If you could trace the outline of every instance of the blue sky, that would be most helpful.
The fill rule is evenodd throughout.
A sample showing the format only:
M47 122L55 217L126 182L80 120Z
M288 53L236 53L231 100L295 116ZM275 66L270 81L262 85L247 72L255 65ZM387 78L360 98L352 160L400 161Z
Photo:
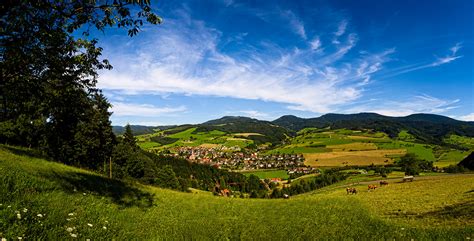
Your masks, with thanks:
M101 72L98 84L113 105L112 121L114 125L134 124L151 125L198 123L228 115L237 115L269 120L288 114L304 117L316 117L326 113L346 113L373 112L393 116L403 116L420 112L446 115L457 119L474 121L474 61L473 56L474 2L466 0L452 1L374 1L244 1L230 0L168 1L164 0L151 4L165 21L159 26L144 26L139 35L131 38L122 30L112 29L95 35L104 49L103 56L111 61L114 70Z

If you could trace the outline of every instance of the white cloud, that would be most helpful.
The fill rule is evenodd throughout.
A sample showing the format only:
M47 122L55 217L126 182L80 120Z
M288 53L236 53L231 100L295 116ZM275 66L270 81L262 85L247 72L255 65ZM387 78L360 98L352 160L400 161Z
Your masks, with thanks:
M474 112L466 115L455 117L457 119L465 121L474 121Z
M157 107L152 105L144 104L136 104L130 103L116 102L112 104L112 110L114 117L127 116L153 117L156 117L162 115L173 114L182 112L186 111L186 106L170 107Z
M240 110L242 111L238 111L238 113L242 113L246 116L253 118L262 119L268 119L269 117L270 116L266 113L260 112L261 111L251 110Z
M313 51L320 50L322 44L321 41L319 37L315 37L310 43L311 48Z
M305 29L304 24L292 11L288 10L284 11L282 11L282 17L286 18L287 19L289 24L295 33L299 35L302 38L306 40L307 38Z
M436 61L432 63L432 66L438 66L440 65L449 63L453 61L462 57L464 56L458 56L456 55L457 53L461 48L461 43L456 43L456 45L455 45L449 49L451 52L450 54L444 57L438 57Z
M449 100L441 99L427 95L420 95L410 98L405 101L387 101L373 100L368 103L354 107L345 109L344 112L348 113L369 112L373 112L389 116L406 116L411 114L420 113L432 113L437 114L445 112L452 109L459 108L455 104L459 102L459 99Z
M347 25L348 25L348 21L347 20L343 20L339 23L337 31L333 34L338 37L343 35L346 31Z
M349 34L346 41L332 52L328 51L322 56L311 48L305 49L294 47L283 48L270 43L263 49L255 50L255 46L242 47L238 55L230 55L220 51L219 46L222 33L215 29L207 27L203 22L185 16L180 20L168 19L167 24L154 31L143 32L141 36L147 40L134 43L134 52L123 52L128 49L117 45L106 49L109 53L104 53L114 65L114 70L103 72L100 77L99 87L108 90L116 90L132 94L148 93L153 94L180 93L178 94L215 96L268 101L287 104L290 109L321 113L332 112L340 106L347 104L361 97L363 92L362 86L368 83L371 75L381 69L383 64L391 59L387 57L395 50L388 50L372 54L365 53L348 61L342 61L344 56L354 47L358 36L354 33Z

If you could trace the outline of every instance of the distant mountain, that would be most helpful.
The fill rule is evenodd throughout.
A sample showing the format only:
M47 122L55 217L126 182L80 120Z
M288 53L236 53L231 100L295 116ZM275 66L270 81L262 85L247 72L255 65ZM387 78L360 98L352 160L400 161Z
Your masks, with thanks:
M132 131L134 135L150 134L155 132L156 129L163 130L169 129L175 127L176 127L176 125L162 126L152 126L134 125L130 125ZM116 135L120 135L124 133L125 131L125 127L123 126L112 126L113 131Z
M315 118L301 118L294 116L283 116L273 121L272 123L289 129L295 131L310 127L322 128L329 127L333 129L347 128L348 129L371 129L384 132L392 137L396 137L401 130L406 130L420 140L429 143L438 143L443 141L443 138L450 134L455 134L465 136L474 137L474 122L469 122L459 121L445 116L430 114L415 114L404 117L391 117L373 113L361 113L357 114L328 114Z

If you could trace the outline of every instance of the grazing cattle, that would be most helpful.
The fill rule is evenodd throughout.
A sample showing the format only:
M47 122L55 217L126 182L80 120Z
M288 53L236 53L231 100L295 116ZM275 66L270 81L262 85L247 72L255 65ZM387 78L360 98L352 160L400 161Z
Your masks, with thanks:
M403 182L410 181L411 183L414 179L414 177L412 176L406 176L403 178Z
M347 195L348 194L357 194L357 192L356 188L348 188L350 187L346 188Z
M375 185L369 184L368 187L368 191L373 190L374 190L378 187Z
M388 185L390 184L386 181L380 181L379 185L380 183L380 186Z

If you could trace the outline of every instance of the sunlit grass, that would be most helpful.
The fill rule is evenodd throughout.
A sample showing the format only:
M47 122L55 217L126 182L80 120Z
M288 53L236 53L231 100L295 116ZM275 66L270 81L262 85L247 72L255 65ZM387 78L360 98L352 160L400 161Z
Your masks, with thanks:
M344 188L337 187L318 193L292 197L288 200L247 199L215 197L206 192L196 191L185 193L114 180L86 171L43 160L32 156L32 152L25 149L0 147L0 236L9 240L17 238L59 240L74 238L95 240L189 239L250 239L254 240L283 239L394 239L451 239L462 240L473 236L474 230L472 219L465 215L453 219L446 211L452 205L455 213L470 207L454 206L472 199L473 176L447 176L442 179L399 184L390 183L388 187L378 189L374 192L361 192L356 195L346 195ZM423 215L414 218L409 215L402 215L392 218L391 213L398 209Z

